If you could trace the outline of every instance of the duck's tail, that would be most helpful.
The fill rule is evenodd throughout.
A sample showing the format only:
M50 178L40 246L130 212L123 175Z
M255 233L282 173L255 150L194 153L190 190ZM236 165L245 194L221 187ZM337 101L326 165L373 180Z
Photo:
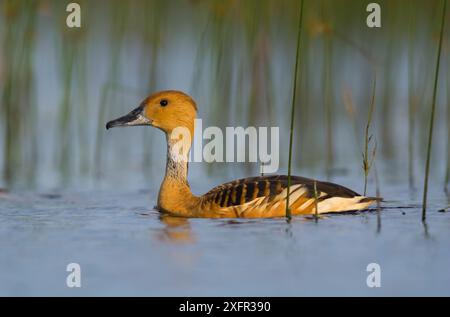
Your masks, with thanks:
M337 212L356 211L363 210L367 209L374 204L382 201L383 199L380 197L374 197L356 196L351 198L337 197L332 197L319 202L318 207L318 213L332 213Z

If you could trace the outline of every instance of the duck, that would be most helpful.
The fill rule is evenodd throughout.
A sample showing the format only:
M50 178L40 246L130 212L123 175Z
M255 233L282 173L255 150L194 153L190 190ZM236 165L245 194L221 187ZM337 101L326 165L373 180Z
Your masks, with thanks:
M157 198L157 210L162 213L180 217L193 218L274 218L286 216L286 205L289 204L290 215L308 215L365 210L381 199L376 197L365 197L350 189L334 183L297 176L291 176L289 181L288 175L267 175L243 178L222 184L199 196L192 193L188 180L188 157L194 134L194 122L197 116L197 106L193 98L184 92L173 90L166 90L152 94L143 100L139 106L127 114L106 123L106 130L117 127L144 126L154 127L165 133L167 144L167 155L165 173Z

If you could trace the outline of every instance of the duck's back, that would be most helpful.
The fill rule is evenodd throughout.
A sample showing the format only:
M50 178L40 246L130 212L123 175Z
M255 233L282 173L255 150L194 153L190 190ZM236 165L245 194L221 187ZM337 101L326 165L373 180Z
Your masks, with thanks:
M240 179L217 186L201 197L199 202L198 211L202 217L243 217L248 218L271 217L280 217L285 215L288 180L288 175L270 175ZM294 215L315 213L316 205L319 213L336 212L365 209L377 200L364 197L346 187L332 183L317 181L307 178L295 176L291 176L291 182L289 198L290 211Z

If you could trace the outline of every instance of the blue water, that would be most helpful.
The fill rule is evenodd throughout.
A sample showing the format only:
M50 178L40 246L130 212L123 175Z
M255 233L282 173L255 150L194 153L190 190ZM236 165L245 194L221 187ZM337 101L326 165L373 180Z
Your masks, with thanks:
M0 295L23 295L27 296L48 295L76 296L87 295L171 295L194 296L307 295L450 295L450 212L438 212L449 203L439 192L431 197L426 229L420 221L419 195L392 188L390 193L398 199L385 202L380 215L376 211L354 214L326 216L317 221L303 217L297 217L288 225L284 219L246 220L161 218L159 213L153 209L155 191L118 191L62 192L57 194L12 192L0 195ZM66 287L66 266L73 262L81 265L81 288ZM369 273L365 268L373 262L381 266L381 288L369 288L365 282Z

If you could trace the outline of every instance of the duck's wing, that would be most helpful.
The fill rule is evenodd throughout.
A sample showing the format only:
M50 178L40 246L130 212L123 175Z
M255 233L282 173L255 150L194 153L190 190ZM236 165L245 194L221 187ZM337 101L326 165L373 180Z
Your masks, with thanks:
M205 210L215 210L218 214L225 214L236 217L274 217L281 216L285 214L288 180L288 175L270 175L240 179L217 186L201 197L200 209ZM297 176L291 176L291 185L289 189L289 205L293 214L306 214L315 212L316 203L319 213L335 211L342 211L364 209L374 201L370 200L364 201L365 197L343 186L328 182L324 182Z

